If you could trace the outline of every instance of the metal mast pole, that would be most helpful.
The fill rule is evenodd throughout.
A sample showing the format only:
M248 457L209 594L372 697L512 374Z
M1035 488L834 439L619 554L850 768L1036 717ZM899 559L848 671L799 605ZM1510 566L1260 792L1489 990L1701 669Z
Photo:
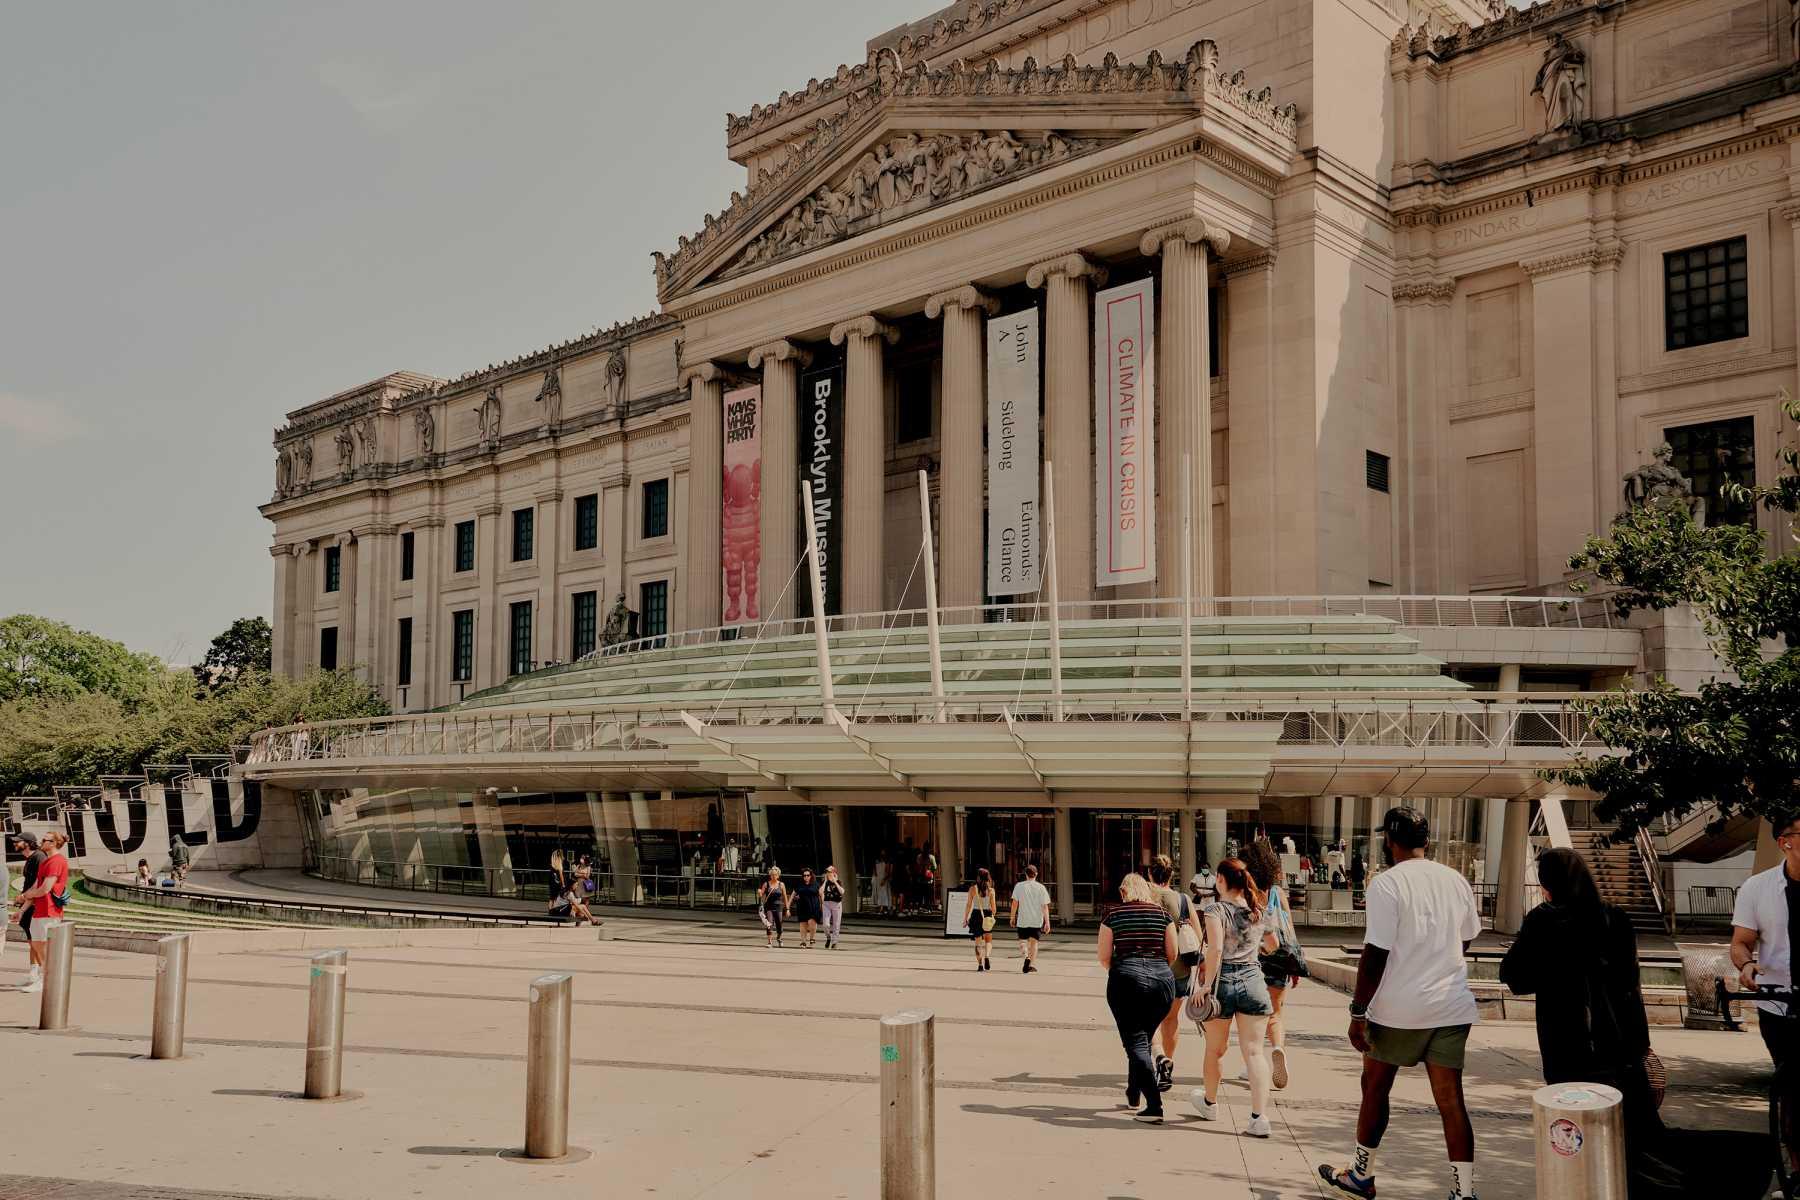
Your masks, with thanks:
M1063 719L1063 698L1060 617L1058 598L1058 556L1056 552L1057 530L1055 511L1053 462L1046 460L1044 464L1044 494L1048 551L1045 558L1046 586L1048 595L1053 719L1059 722Z
M939 629L938 599L933 548L933 533L929 497L927 472L922 468L918 473L922 536L922 550L924 571L932 695L936 703L936 721L941 723L947 720Z

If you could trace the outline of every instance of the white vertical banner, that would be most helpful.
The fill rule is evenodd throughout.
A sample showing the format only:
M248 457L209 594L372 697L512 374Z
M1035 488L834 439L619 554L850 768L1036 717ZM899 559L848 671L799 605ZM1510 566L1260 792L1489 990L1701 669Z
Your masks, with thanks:
M987 428L988 509L986 591L991 597L1035 593L1040 587L1040 440L1039 436L1040 344L1038 308L1032 307L987 321Z
M1096 585L1103 586L1152 582L1156 579L1154 403L1155 296L1153 279L1147 278L1101 291L1095 298L1094 393L1096 410L1095 477Z

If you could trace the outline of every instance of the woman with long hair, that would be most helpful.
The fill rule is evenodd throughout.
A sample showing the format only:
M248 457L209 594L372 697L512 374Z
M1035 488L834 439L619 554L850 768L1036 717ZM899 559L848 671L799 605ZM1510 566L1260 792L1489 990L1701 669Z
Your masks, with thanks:
M569 876L565 868L563 852L560 848L554 848L549 855L550 880L548 894L548 914L559 919L569 917L573 907L573 897Z
M800 922L801 932L801 948L814 948L818 924L823 918L821 887L811 868L803 868L801 882L792 889L790 895L790 909Z
M1588 865L1575 850L1554 847L1537 857L1537 874L1544 902L1530 910L1500 967L1500 979L1517 995L1536 995L1536 1026L1545 1083L1590 1082L1616 1087L1623 1095L1628 1190L1631 1200L1668 1200L1705 1194L1723 1200L1762 1196L1768 1182L1767 1151L1748 1143L1760 1140L1756 1135L1676 1130L1663 1125L1649 1075L1650 1038L1641 989L1635 932L1625 911L1602 900Z
M1127 1105L1135 1110L1141 1100L1145 1106L1133 1119L1159 1125L1164 1119L1162 1096L1152 1052L1152 1040L1175 998L1175 982L1172 967L1178 956L1175 926L1167 911L1155 900L1149 881L1137 873L1128 873L1119 884L1120 904L1106 912L1098 936L1098 961L1108 972L1106 999L1128 1059Z
M1280 861L1269 839L1256 838L1245 851L1244 862L1256 886L1267 898L1268 927L1274 931L1280 944L1274 953L1258 955L1272 1010L1267 1025L1272 1086L1277 1090L1285 1089L1289 1081L1282 1010L1286 991L1299 983L1299 976L1293 973L1297 942L1281 879Z
M766 881L758 888L758 913L766 932L766 948L774 948L781 945L783 916L791 906L786 887L781 881L781 872L779 866L769 866Z
M1273 1008L1258 955L1275 951L1280 942L1272 926L1267 926L1267 898L1241 859L1227 857L1216 866L1218 899L1203 910L1206 929L1205 979L1209 981L1218 1002L1217 1015L1203 1024L1206 1047L1203 1088L1193 1090L1191 1101L1202 1120L1215 1120L1222 1062L1234 1023L1248 1071L1251 1096L1250 1119L1244 1131L1249 1137L1271 1137L1271 1128L1265 1113L1270 1085L1269 1066L1263 1046Z
M996 921L997 896L989 870L984 867L976 871L976 882L968 889L966 924L974 945L978 971L989 971L993 929Z

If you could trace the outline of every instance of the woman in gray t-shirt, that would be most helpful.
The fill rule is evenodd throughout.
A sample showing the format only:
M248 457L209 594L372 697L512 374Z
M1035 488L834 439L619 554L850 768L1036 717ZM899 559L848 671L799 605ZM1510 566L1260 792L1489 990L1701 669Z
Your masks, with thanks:
M1270 1067L1264 1051L1267 1021L1273 1009L1258 958L1259 951L1272 951L1279 942L1272 928L1265 930L1266 899L1241 860L1228 857L1217 865L1218 900L1203 908L1206 944L1204 977L1217 996L1218 1014L1202 1026L1206 1042L1203 1088L1195 1089L1190 1099L1203 1120L1217 1120L1216 1103L1223 1059L1234 1023L1249 1072L1252 1111L1244 1132L1251 1137L1268 1138L1272 1129L1264 1114L1270 1086Z

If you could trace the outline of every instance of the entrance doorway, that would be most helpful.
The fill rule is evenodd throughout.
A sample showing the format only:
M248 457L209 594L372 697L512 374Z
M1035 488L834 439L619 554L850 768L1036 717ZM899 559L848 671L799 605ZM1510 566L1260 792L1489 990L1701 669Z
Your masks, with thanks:
M1169 853L1172 818L1167 814L1102 811L1090 810L1088 826L1089 853L1086 864L1094 891L1087 907L1098 916L1118 903L1118 888L1125 875L1135 872L1148 877L1150 863L1157 854ZM1078 907L1087 898L1077 894Z
M1023 879L1026 865L1036 865L1040 883L1053 889L1058 865L1054 861L1054 818L1049 810L1016 811L970 808L964 814L963 831L964 879L973 880L976 869L986 867L991 873L1001 896L1007 896L1015 885Z

